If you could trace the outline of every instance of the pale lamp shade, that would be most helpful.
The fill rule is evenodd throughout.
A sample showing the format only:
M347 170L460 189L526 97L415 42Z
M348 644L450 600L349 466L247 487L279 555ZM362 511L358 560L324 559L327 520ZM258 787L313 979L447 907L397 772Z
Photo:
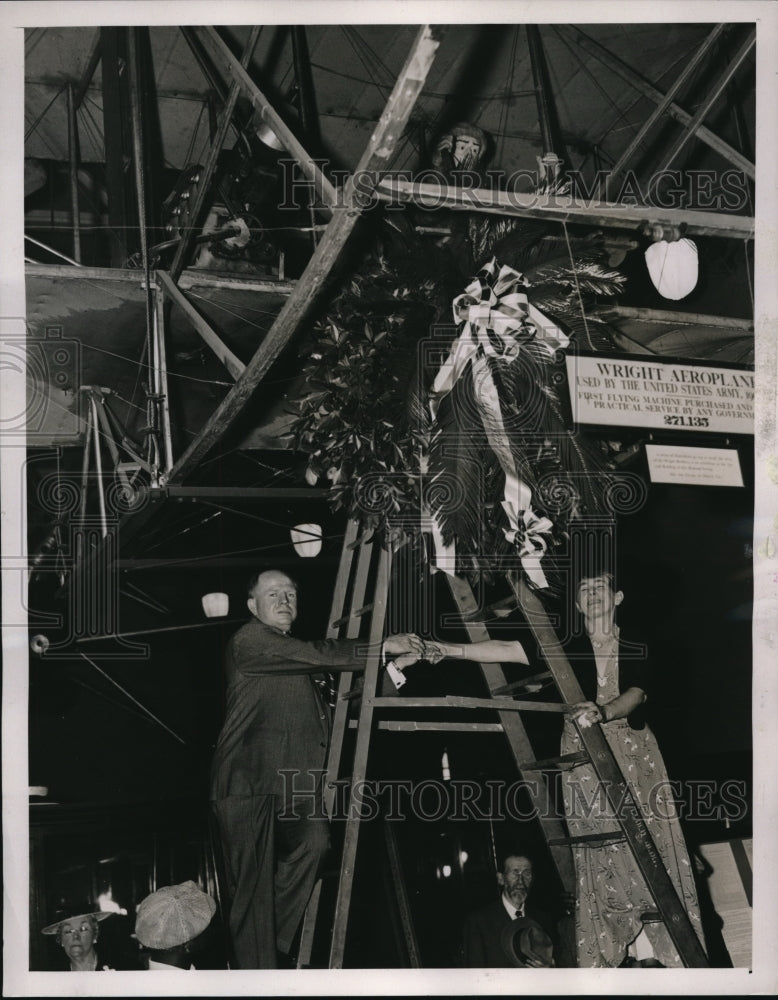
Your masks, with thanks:
M257 138L267 146L275 150L280 152L285 150L284 145L276 134L265 122L261 122L256 129Z
M677 300L684 298L696 287L698 276L698 254L696 244L687 237L670 242L662 240L652 243L645 252L645 259L650 278L657 291L666 299Z
M290 529L291 537L296 553L303 558L311 558L317 556L321 550L322 544L322 529L320 525L316 524L300 524Z
M229 596L225 593L211 593L203 595L201 599L204 612L207 618L223 617L227 616L229 609Z

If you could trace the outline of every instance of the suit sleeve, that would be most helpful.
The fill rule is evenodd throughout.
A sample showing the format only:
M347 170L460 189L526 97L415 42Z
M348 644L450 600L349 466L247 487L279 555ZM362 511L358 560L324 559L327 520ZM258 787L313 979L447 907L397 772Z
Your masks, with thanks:
M358 648L364 649L364 643L357 640L343 640L329 639L313 641L304 641L266 629L258 636L251 634L238 634L233 639L231 653L235 667L246 676L291 673L316 673L325 670L335 672L365 670L365 656L358 653Z

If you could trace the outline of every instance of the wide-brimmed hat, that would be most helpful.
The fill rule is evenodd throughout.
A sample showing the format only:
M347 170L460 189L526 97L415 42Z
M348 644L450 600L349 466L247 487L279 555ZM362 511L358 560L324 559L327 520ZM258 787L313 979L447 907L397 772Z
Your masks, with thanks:
M48 935L56 934L61 924L66 921L77 920L88 915L94 920L99 922L111 916L112 912L101 911L92 904L85 900L77 900L75 901L64 901L59 904L55 911L56 920L42 929L42 933Z
M507 958L511 964L519 967L526 966L529 961L538 962L547 967L552 966L553 956L553 941L540 924L529 918L519 917L504 928L501 937L501 944Z
M146 948L162 951L183 945L198 937L208 926L216 910L216 901L200 889L192 880L176 885L164 887L146 897L138 906L136 912L135 935L140 943Z

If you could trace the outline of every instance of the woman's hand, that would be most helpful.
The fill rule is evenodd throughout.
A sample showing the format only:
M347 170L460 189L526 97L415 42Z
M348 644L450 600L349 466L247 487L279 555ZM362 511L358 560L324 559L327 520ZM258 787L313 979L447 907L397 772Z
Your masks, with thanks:
M425 640L424 645L423 658L432 664L436 664L446 657L447 653L443 644L429 640Z
M571 706L570 715L573 721L577 722L581 728L588 728L594 724L606 721L603 709L604 708L591 701L585 701Z

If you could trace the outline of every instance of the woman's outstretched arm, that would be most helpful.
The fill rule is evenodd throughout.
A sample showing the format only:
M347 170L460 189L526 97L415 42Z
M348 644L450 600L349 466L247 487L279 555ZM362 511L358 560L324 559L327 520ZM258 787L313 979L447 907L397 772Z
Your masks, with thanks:
M517 640L505 640L490 639L466 644L459 644L425 640L423 657L433 663L445 658L465 659L485 663L515 663L528 664L529 660L521 643Z

